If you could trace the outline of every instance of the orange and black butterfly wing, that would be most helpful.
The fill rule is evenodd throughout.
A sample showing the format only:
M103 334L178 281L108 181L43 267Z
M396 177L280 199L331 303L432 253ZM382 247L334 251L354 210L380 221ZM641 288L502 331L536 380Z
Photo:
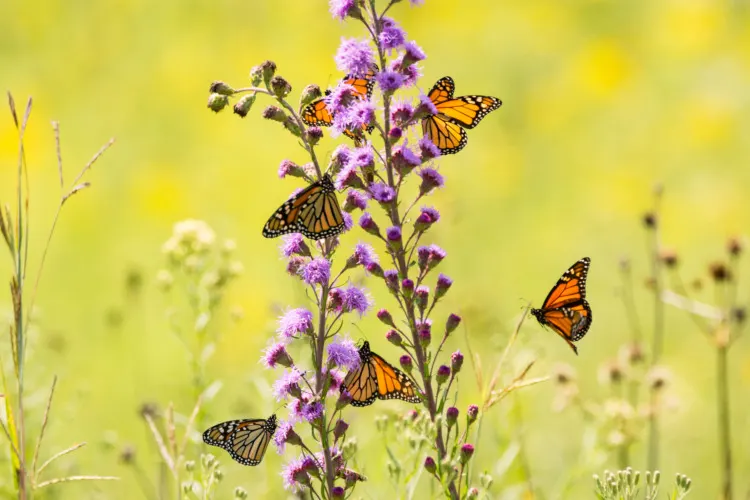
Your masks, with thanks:
M380 399L399 399L411 403L418 403L421 401L414 384L405 374L391 365L378 355L371 352L370 364L374 370L377 380L377 397Z
M213 426L203 433L203 439L207 444L223 448L227 451L234 460L241 464L252 466L259 464L276 429L276 418L273 414L269 419L250 419L226 421Z
M590 259L586 257L577 262L564 273L547 296L541 309L532 309L532 313L542 325L549 326L564 339L577 355L577 348L571 343L582 339L589 330L593 318L591 309L585 298L586 290L586 281L590 264Z
M374 89L375 81L375 76L379 70L377 65L373 64L372 66L364 76L359 77L348 75L343 79L343 83L350 85L354 88L359 98L369 100L371 97Z
M377 375L374 366L370 363L371 359L371 354L369 350L369 343L365 342L359 350L360 358L360 365L355 369L349 371L346 376L341 386L341 391L346 390L352 398L351 405L359 407L368 406L372 404L377 398L378 389L377 384Z
M437 115L426 117L422 122L423 134L427 136L440 151L441 155L454 154L458 152L466 146L468 139L466 132L457 124L445 120Z
M455 91L455 84L452 78L448 76L446 76L437 81L428 94L428 98L437 106L442 103L452 99Z
M263 229L263 237L271 238L290 233L298 232L311 239L316 240L336 235L342 232L345 226L343 216L335 194L335 188L329 176L325 175L323 179L311 185L282 204L269 219Z
M446 120L468 129L474 128L489 113L499 108L502 104L501 100L491 96L469 95L447 100L435 104L440 116Z
M312 102L303 109L301 116L304 123L309 126L328 127L333 124L333 118L326 105L324 99L319 99Z

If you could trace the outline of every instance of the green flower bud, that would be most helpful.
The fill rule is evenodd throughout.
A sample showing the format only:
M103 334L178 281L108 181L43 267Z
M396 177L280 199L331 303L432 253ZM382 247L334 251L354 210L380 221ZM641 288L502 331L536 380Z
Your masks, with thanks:
M233 108L234 113L238 115L243 118L246 116L254 103L256 98L256 94L247 94L240 98Z
M211 93L215 93L230 96L234 94L234 89L230 86L224 82L220 81L214 81L211 85L209 91Z
M223 109L228 105L228 97L225 95L217 93L212 93L209 97L207 107L213 111L217 113Z

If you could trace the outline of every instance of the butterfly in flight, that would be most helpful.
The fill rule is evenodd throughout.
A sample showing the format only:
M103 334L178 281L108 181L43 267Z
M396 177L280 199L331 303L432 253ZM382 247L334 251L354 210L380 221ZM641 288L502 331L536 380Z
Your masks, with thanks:
M268 220L263 229L263 237L271 238L290 233L300 233L310 239L317 240L337 235L343 231L345 227L343 216L336 195L335 187L330 177L326 174L322 179L312 184L283 203Z
M437 81L427 96L438 110L438 114L427 117L422 120L423 133L428 136L443 155L457 153L467 145L468 138L465 129L473 128L489 113L497 109L502 105L502 101L495 97L476 95L463 96L454 98L455 84L452 78L446 76Z
M203 439L205 443L225 449L233 459L243 465L254 466L260 463L271 439L277 428L276 416L272 415L267 419L247 419L226 421L212 426L203 433Z
M532 309L531 313L542 326L549 326L565 340L574 352L578 354L576 346L572 343L583 338L587 332L592 322L592 311L585 298L586 290L586 281L590 264L590 258L584 257L571 266L561 277L549 293L540 309Z
M399 399L411 403L420 403L420 398L412 381L403 373L391 365L378 355L370 350L369 342L365 341L359 349L359 354L361 362L358 368L349 371L341 387L341 391L347 390L352 398L351 405L360 407L370 405L377 399Z
M328 127L333 126L333 114L328 110L324 97L312 102L303 109L301 116L303 121L309 126ZM354 88L354 93L356 98L369 100L372 95L375 83L375 76L379 69L377 65L373 65L371 69L362 77L356 77L348 74L342 81ZM357 142L361 141L363 135L363 131L357 131L345 130L343 134ZM326 89L325 96L330 95L331 91ZM371 132L374 127L367 127L367 132Z

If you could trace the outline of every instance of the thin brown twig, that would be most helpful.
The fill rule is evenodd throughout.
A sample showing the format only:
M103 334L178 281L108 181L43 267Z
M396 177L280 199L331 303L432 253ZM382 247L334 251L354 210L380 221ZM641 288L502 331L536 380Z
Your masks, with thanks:
M42 423L38 440L36 445L31 469L33 474L38 475L38 472L36 467L39 453L44 435L47 425L52 402L57 381L57 376L54 376L48 399L46 408L43 417Z

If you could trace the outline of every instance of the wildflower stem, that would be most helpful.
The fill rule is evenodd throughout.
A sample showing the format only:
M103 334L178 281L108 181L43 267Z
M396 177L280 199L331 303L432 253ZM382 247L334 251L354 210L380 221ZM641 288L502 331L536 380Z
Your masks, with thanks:
M658 187L654 194L654 206L652 214L654 222L649 229L651 238L650 243L651 275L654 297L654 319L652 343L651 368L658 364L662 355L664 327L664 305L661 299L663 286L661 269L662 265L660 257L660 211L661 191ZM649 430L649 437L647 466L649 470L658 470L660 433L659 422L656 408L658 396L657 391L652 387L650 395Z
M319 315L318 335L316 340L315 355L314 361L316 372L316 388L315 392L322 398L324 397L323 391L327 374L324 373L323 358L323 354L327 335L326 320L327 301L329 288L329 284L321 285L321 293L319 299ZM335 472L333 466L330 447L328 442L329 434L326 429L326 410L324 406L320 431L321 445L322 445L325 464L326 486L329 496L334 487ZM326 258L328 258L328 252L326 252Z
M730 414L729 399L728 376L728 347L725 343L719 345L717 349L717 388L718 390L717 397L719 432L720 440L719 439L722 471L722 496L723 500L732 500L732 461L730 427Z

